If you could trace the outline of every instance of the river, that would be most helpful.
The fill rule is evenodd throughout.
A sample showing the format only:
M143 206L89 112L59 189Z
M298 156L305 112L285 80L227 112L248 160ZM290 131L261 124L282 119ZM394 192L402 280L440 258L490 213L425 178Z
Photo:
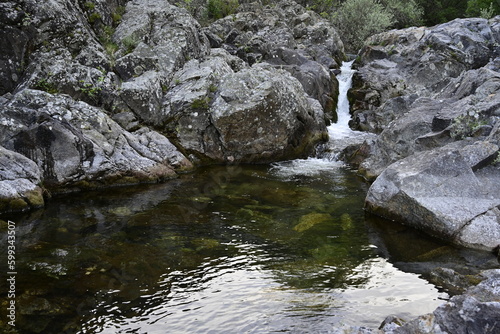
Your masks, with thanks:
M447 299L448 295L424 279L428 268L454 262L462 266L480 266L472 252L447 246L416 231L365 214L362 208L368 185L349 168L331 157L289 161L265 166L219 166L205 167L163 184L118 188L54 197L44 209L24 214L3 215L1 229L2 272L6 273L8 220L16 223L16 333L284 333L328 333L347 325L377 327L386 316L394 314L407 318L430 312ZM339 122L329 128L332 139L350 136L345 115L339 115ZM8 304L8 282L1 280L0 304L5 309ZM3 332L12 329L2 317L0 327Z

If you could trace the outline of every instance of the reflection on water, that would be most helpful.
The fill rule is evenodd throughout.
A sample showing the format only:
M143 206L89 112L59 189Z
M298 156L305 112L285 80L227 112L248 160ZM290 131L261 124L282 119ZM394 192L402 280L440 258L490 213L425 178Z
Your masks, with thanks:
M165 184L126 188L66 196L50 201L46 209L28 214L4 216L17 222L17 331L21 333L260 333L280 332L307 333L327 332L343 324L377 326L389 313L413 316L431 311L447 296L415 274L399 270L409 261L392 252L385 235L396 240L394 229L381 233L380 226L367 219L362 209L367 186L350 171L339 165L305 160L270 166L226 166L206 168ZM404 229L405 247L413 250L412 256L418 256L444 246ZM6 225L1 229L2 255L6 254ZM5 307L7 286L2 280L0 302ZM426 263L432 263L432 256L425 256ZM3 322L3 330L10 328Z

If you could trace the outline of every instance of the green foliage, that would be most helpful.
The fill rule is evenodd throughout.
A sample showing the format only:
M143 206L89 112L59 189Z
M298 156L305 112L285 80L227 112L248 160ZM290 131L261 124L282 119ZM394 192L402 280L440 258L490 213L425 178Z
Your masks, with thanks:
M209 87L209 92L213 93L217 91L218 89L217 85L213 84L210 84Z
M235 13L236 10L239 5L238 0L208 0L207 5L207 16L211 19L216 20Z
M381 4L385 7L387 11L391 13L394 19L394 28L403 28L411 26L420 26L423 22L423 16L424 12L422 7L414 0L405 1L397 0L381 0Z
M95 8L95 3L89 1L84 3L84 7L88 10L94 10Z
M100 14L96 12L92 12L94 13L90 14L88 19L89 23L93 24L94 23L102 18Z
M125 37L121 42L123 46L126 50L126 53L131 53L137 46L139 42L138 38L135 36L134 35L130 35L130 36Z
M473 136L476 131L482 126L487 124L486 121L482 120L480 113L474 110L470 110L467 114L457 117L453 122L450 133L451 137L458 140L463 139L467 137Z
M500 14L500 1L492 0L468 0L467 3L466 15L470 17L480 17L488 19L496 15Z
M355 52L362 47L365 39L374 34L382 32L391 26L394 22L393 15L386 10L377 0L347 0L332 17L333 22L339 32L348 52Z
M315 11L321 15L324 16L329 12L331 12L334 7L338 5L339 1L340 0L309 0L311 1L307 1L307 8Z
M23 19L22 20L22 25L26 27L31 25L32 21L31 14L29 13L25 13L25 15Z
M464 17L467 7L467 0L417 0L418 4L423 8L424 14L423 16L425 25L430 26L450 21L456 18Z
M203 98L200 98L193 101L191 105L191 108L197 110L208 110L209 108L209 98L207 97Z
M56 85L55 85L47 80L48 79L43 78L36 82L34 86L35 89L42 90L51 94L54 94L58 92Z
M88 83L83 80L78 81L82 85L77 89L86 95L90 98L95 99L99 93L102 89L99 85L96 85L92 83ZM104 81L105 77L104 75L98 78L98 84L100 84Z

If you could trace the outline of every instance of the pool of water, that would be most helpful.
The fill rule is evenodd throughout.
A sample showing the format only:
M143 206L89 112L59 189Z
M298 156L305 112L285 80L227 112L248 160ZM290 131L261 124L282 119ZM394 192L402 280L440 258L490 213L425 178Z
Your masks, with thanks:
M347 324L376 328L388 314L410 317L430 312L449 296L422 278L421 264L436 265L456 261L469 266L471 257L407 228L366 216L362 208L368 185L340 163L309 159L264 166L218 166L204 168L163 184L128 187L61 196L51 199L45 209L21 215L5 215L0 231L3 272L7 272L7 219L16 223L16 330L21 333L326 333ZM5 319L8 284L3 279L0 283L1 331L11 330Z

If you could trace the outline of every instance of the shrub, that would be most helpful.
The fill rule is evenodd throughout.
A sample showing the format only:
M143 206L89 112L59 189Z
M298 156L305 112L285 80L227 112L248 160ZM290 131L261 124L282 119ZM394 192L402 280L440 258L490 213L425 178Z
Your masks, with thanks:
M396 0L381 0L381 4L393 15L394 21L393 28L403 28L411 26L420 26L423 22L423 8L417 3L413 0L406 1Z
M212 19L216 20L235 13L236 10L239 5L238 0L208 0L207 5L207 16Z
M467 3L466 15L470 17L481 17L489 19L498 14L500 14L500 2L493 0L468 0Z
M394 23L393 15L383 7L381 3L376 0L348 0L343 3L338 11L332 15L333 22L343 41L348 52L356 53L363 45L364 40L371 35L384 31Z
M130 53L136 48L139 43L139 42L138 38L133 35L131 35L126 37L121 41L121 42L126 51L126 53Z

